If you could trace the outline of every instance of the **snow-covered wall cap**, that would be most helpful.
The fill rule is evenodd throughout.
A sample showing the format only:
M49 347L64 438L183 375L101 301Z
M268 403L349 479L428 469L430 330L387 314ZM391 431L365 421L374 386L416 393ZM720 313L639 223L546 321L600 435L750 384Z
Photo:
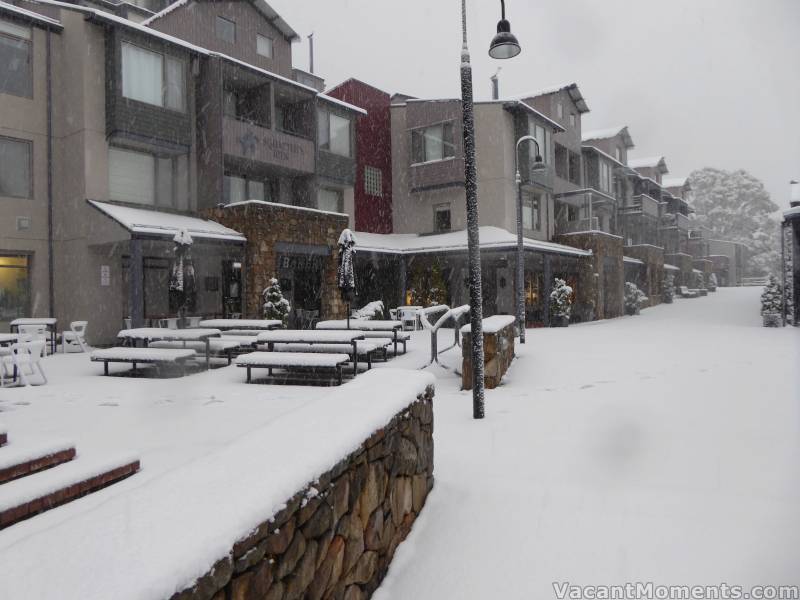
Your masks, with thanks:
M21 8L9 3L0 1L0 13L4 12L11 13L22 18L27 21L53 29L62 30L63 26L60 21L45 16L38 13Z
M517 320L513 315L495 315L482 319L482 330L484 334L495 334L505 327L512 324ZM461 333L471 333L471 324L466 324L460 328Z

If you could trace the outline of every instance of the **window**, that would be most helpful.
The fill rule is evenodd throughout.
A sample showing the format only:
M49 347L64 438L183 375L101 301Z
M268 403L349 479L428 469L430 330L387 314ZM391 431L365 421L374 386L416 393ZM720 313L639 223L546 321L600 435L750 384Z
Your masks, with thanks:
M382 196L382 171L379 169L374 167L366 166L364 172L364 176L365 194L373 196Z
M421 163L451 158L455 157L454 131L452 121L431 126L412 130L412 163Z
M186 109L185 93L186 87L184 62L179 59L141 48L129 43L122 43L122 94L126 98L182 112Z
M570 126L573 128L577 127L577 117L575 113L571 113L570 116Z
M544 195L537 193L525 193L523 196L523 229L539 231L541 228L541 206Z
M31 33L31 29L8 21L0 20L0 93L4 93L24 97L32 97Z
M256 46L257 54L263 57L273 59L273 54L274 48L272 39L266 36L257 33L257 42Z
M216 20L215 30L217 38L230 44L234 44L236 40L236 24L232 21L222 17L218 16Z
M563 119L564 115L563 103L559 102L558 102L556 106L556 111L558 120L559 119Z
M318 194L318 209L324 211L340 213L343 212L343 193L341 190L326 188L320 188Z
M351 123L350 119L334 114L324 110L318 110L318 141L320 149L342 156L351 157Z
M223 115L265 127L270 127L270 117L269 88L268 84L263 84L257 88L245 90L241 89L225 88L223 92Z
M22 255L0 255L0 326L6 331L10 321L16 318L30 316L30 303L29 257Z
M31 141L0 137L0 196L23 198L32 198L32 181L31 177L32 145Z
M450 203L434 206L434 232L446 232L451 230L451 214Z
M568 156L569 152L563 145L556 143L554 144L555 150L555 170L557 176L563 179L567 179L569 172L569 158Z
M612 170L609 164L601 160L599 163L599 185L602 192L613 193L613 179Z
M617 161L622 162L622 150L619 146L615 146L615 157Z
M249 178L229 173L224 175L223 182L223 202L227 204L249 200L270 201L274 200L273 186L271 181L262 179Z
M569 181L577 185L581 185L581 175L580 171L581 167L581 159L580 155L572 151L568 151L569 158L568 161L569 176L568 177Z
M539 145L542 158L545 164L551 163L550 148L551 133L546 128L533 122L532 116L529 120L529 131L536 139ZM531 151L531 158L534 158L533 149Z
M188 210L189 181L188 155L164 156L114 147L109 147L109 199L138 204L153 205Z

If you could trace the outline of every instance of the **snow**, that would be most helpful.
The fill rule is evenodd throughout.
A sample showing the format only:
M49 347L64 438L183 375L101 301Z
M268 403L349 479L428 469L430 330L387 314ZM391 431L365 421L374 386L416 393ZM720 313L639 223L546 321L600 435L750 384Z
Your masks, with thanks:
M429 253L435 251L467 250L467 235L466 230L430 235L408 234L380 234L364 232L355 232L359 239L358 250L382 253L404 254ZM481 226L479 230L481 248L516 248L517 236L501 228L490 226ZM574 256L590 256L591 251L574 248L565 245L524 238L524 247L528 249Z
M366 116L368 112L362 108L349 103L334 97L327 95L323 93L318 93L317 97L322 100L336 105L351 111L353 111Z
M140 340L190 340L195 341L204 339L209 336L219 336L222 332L218 329L208 328L186 329L146 328L133 328L119 331L116 337Z
M786 217L790 217L796 215L800 215L800 206L796 206L791 208L784 211L783 212L783 216Z
M39 600L168 598L203 574L241 538L284 506L285 501L352 451L436 380L430 374L387 368L371 370L334 391L310 387L244 385L240 370L230 367L177 380L115 380L96 378L97 385L87 385L86 356L63 355L46 359L53 363L51 385L31 390L0 390L0 398L9 426L22 435L41 434L54 429L75 429L83 457L111 455L111 450L134 440L141 446L142 469L138 474L92 495L44 513L0 532L0 562L3 566L0 597ZM102 397L119 402L118 408L96 407ZM30 405L17 406L25 398Z
M665 158L662 156L651 156L653 157L635 158L629 158L628 162L628 166L632 168L656 168L662 166L666 168Z
M645 264L642 260L631 257L625 256L623 256L623 262L626 263L632 264L643 265Z
M618 127L613 127L582 132L582 141L605 139L614 137L620 134L627 126L616 126Z
M224 206L224 208L230 208L249 205L265 205L294 210L310 212L329 215L343 216L347 217L347 213L341 213L321 210L313 208L292 205L281 203L270 202L258 200L247 200L243 201L233 202Z
M50 18L38 13L21 8L6 2L0 1L0 10L12 13L21 16L38 23L50 26L54 26L59 29L63 28L61 22L55 19Z
M95 350L91 353L92 360L128 360L155 361L162 362L195 357L196 353L194 349L170 349L154 347L150 348L113 347L115 348L110 348Z
M160 235L173 238L183 230L189 235L200 239L223 240L245 243L246 239L242 234L213 221L182 215L129 207L90 200L88 202L132 233Z
M17 318L10 322L10 326L29 325L54 325L58 322L56 318L48 317L47 318L43 317L34 317L32 318Z
M13 444L3 450L0 454L0 471L39 458L56 454L74 447L71 441L51 441L41 444L29 446L20 446ZM0 433L5 433L1 427Z
M244 329L252 328L255 329L269 329L272 327L277 327L282 325L282 321L273 319L209 319L200 321L199 326L205 328L210 328L225 329L229 328Z
M401 328L403 322L394 320L350 319L350 329L370 331L388 331ZM326 320L316 324L316 330L341 330L348 329L348 324L347 320Z
M511 315L496 315L487 317L482 320L482 330L484 334L495 334L505 327L516 322L516 318ZM460 328L461 334L470 333L471 331L471 324L466 324Z
M357 244L357 240L353 232L349 229L344 229L340 235L338 239L338 245Z
M350 343L356 338L363 338L363 333L357 330L351 331L331 331L309 330L273 330L260 333L256 338L258 343L283 342L310 343Z
M162 10L156 13L152 16L142 21L140 25L146 26L150 25L154 21L170 13L176 9L188 4L189 0L178 0L168 5Z
M688 177L676 177L674 178L663 178L661 184L663 188L683 188L688 181Z
M333 367L350 360L350 355L342 353L336 353L290 352L272 351L274 352L254 352L241 355L235 359L235 364L242 366L282 366L289 365L299 367Z
M760 326L759 288L722 288L707 297L644 309L641 316L600 321L559 329L530 329L526 344L515 346L516 357L499 388L486 391L486 419L471 419L471 392L460 392L460 379L439 366L435 410L435 486L409 537L400 547L375 600L506 599L554 598L552 581L588 584L646 581L675 584L738 584L797 583L800 560L800 472L797 467L800 456L800 337L796 328L767 329ZM439 357L452 368L460 364L460 347Z
M185 228L183 228L174 235L173 240L177 244L183 246L189 246L193 244L193 240L191 236Z
M674 265L666 263L664 263L664 269L666 270L675 271L679 271L682 270L678 267Z
M511 100L501 100L483 101L475 102L476 105L485 104L492 104L501 103L505 105L511 104L520 107L527 112L531 113L551 126L557 132L562 132L566 131L564 127L557 122L547 116L521 100L517 99Z

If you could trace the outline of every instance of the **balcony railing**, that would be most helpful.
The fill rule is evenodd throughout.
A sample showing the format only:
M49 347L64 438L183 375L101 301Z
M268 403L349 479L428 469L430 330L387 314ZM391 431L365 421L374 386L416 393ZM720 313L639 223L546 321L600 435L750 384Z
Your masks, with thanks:
M640 194L632 198L633 204L627 208L631 212L639 210L645 214L656 217L658 217L660 213L660 202L657 200L646 194Z
M572 220L557 220L555 226L556 235L560 235L572 233L591 231L597 231L600 229L599 220L597 217Z

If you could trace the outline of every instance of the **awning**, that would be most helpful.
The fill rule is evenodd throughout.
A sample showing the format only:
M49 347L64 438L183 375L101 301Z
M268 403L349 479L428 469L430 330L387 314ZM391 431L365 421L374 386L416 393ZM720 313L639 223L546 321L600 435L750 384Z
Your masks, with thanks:
M643 265L646 264L642 260L631 257L625 256L623 256L623 262L625 263L632 264Z
M90 204L133 234L148 236L157 236L171 239L175 234L184 229L195 239L200 239L232 242L242 244L246 242L245 236L238 232L213 221L191 216L163 212L155 210L142 209L89 200Z

